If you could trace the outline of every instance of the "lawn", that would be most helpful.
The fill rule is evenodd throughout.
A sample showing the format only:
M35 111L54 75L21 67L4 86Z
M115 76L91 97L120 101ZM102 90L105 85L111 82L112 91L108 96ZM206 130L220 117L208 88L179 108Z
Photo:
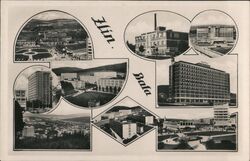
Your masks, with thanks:
M90 91L92 92L86 92L74 97L70 96L65 98L68 100L68 101L76 105L84 107L88 107L88 102L99 102L100 100L100 105L103 105L111 101L116 95L107 93L94 92Z
M210 48L210 49L218 52L224 54L228 53L232 48L233 47L213 47L215 48Z
M194 135L207 136L220 135L227 134L236 133L234 132L220 131L201 131L203 132L199 132L187 133L187 135Z
M51 57L53 56L49 53L39 53L35 55L34 54L33 59L38 60L36 59L41 59Z

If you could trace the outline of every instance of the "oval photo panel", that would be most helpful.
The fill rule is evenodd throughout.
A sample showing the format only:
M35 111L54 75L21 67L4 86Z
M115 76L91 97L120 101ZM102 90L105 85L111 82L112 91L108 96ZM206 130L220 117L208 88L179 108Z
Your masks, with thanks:
M190 32L189 37L190 35L190 41L193 48L197 53L213 58L225 55L231 52L236 44L238 34L236 25L234 21L230 16L225 13L221 11L215 10L207 10L200 13L192 20L191 25Z
M29 61L31 62L36 61L52 61L75 60L91 60L93 56L92 42L88 32L84 26L75 18L67 13L61 11L53 10L49 10L37 14L29 19L23 26L20 30L18 35L16 39L14 55L14 61Z
M61 87L60 82L58 78L49 68L45 66L38 65L36 66L32 66L25 69L17 76L14 86L14 92L15 104L19 104L19 106L23 108L24 111L32 113L38 113L36 114L49 112L52 108L56 106L60 99L61 95Z
M140 57L149 59L154 60L169 59L177 56L186 52L189 48L189 38L188 34L190 26L190 21L184 17L178 14L172 12L166 11L151 11L140 15L136 17L128 24L126 28L124 37L127 48L134 54Z

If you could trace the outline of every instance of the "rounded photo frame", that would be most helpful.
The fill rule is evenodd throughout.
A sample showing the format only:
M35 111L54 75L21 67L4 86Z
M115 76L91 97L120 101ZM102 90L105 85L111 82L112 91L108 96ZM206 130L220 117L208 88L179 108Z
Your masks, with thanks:
M171 11L163 10L153 10L151 11L145 12L137 16L130 21L127 25L124 32L124 42L127 48L130 52L136 56L149 61L164 60L173 58L179 55L184 54L189 51L190 47L189 42L189 35L188 37L190 26L190 20L180 14ZM170 26L168 22L172 22Z

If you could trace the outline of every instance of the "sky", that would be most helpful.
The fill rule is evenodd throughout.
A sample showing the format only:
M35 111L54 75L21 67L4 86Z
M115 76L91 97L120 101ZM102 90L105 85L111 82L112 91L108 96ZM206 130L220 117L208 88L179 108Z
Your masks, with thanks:
M125 41L127 41L128 39L129 42L134 44L135 42L135 36L137 36L143 33L148 32L154 31L154 13L157 13L157 26L161 26L166 27L167 31L169 29L171 29L175 31L187 32L188 34L190 27L190 21L185 18L177 14L170 12L160 11L156 11L158 12L149 12L141 15L132 20L128 25L125 32Z
M223 13L224 12L209 10L211 11L205 11L199 14L194 18L192 22L192 26L195 25L200 25L217 24L234 25L235 25L235 24L231 17L230 18L227 14Z
M215 58L210 58L206 56L200 55L190 56L192 55L182 55L175 58L175 61L180 61L180 60L189 62L194 63L203 62L201 61L206 62L213 68L214 68L225 71L230 74L230 91L234 93L237 93L237 56L233 55L227 55ZM169 60L164 60L162 61L158 61L157 64L157 73L156 71L157 77L157 85L168 85L169 83L169 66L171 63L171 61ZM192 52L194 51L189 51Z
M68 14L64 13L65 12L55 11L48 11L40 13L36 15L31 19L47 20L62 19L74 19L73 17Z
M52 75L52 84L54 87L58 85L59 81L57 76L52 72L51 71L50 69L44 66L31 66L20 73L17 78L14 86L15 90L28 90L28 77L36 71L50 71Z

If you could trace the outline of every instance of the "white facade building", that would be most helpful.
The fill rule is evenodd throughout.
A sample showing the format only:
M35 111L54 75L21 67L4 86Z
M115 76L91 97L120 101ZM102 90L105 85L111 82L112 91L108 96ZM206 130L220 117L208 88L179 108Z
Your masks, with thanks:
M127 139L132 137L137 134L137 124L135 123L123 123L122 126L122 130L123 134L122 134L124 139Z
M229 108L227 104L222 105L214 106L214 126L229 126L229 114L228 110Z

